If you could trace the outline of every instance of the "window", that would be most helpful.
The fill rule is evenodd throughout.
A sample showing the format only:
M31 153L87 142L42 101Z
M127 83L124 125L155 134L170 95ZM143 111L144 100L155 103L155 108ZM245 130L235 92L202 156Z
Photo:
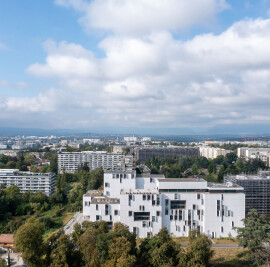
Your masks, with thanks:
M132 216L132 211L129 211L129 216Z
M156 216L160 216L160 211L157 211L156 214Z
M106 195L109 196L110 196L110 192L108 191L106 191Z
M228 213L227 215L229 218L230 214L230 210L228 210Z
M156 218L155 220L155 216L152 216L152 222L155 222Z
M184 225L183 227L183 231L185 232L186 231L186 227Z
M193 205L193 210L196 210L196 205Z
M170 215L170 220L173 220L173 215Z
M169 204L169 200L167 198L165 201L165 205L168 206Z
M136 227L133 227L133 232L135 235L137 231Z
M205 200L201 199L201 204L204 205L204 201Z
M105 187L110 187L109 183L105 183Z
M96 204L96 210L98 210L98 204Z
M149 199L150 201L151 197L148 193L147 198L148 201Z
M197 199L200 199L200 194L197 194Z
M232 227L234 227L234 221L232 221Z
M99 219L99 215L96 215L96 221L100 220Z
M150 177L150 183L154 182L153 181L152 177L151 179Z
M109 213L109 207L106 203L105 208L105 215L108 215Z
M145 221L142 222L142 227L145 227L143 228L147 227L147 222Z
M224 199L223 194L222 193L221 198L223 201Z
M146 200L146 195L144 194L143 196L143 200Z
M174 199L177 200L178 200L178 194L174 194Z
M168 215L168 209L165 209L165 215Z
M224 231L223 226L221 226L221 231L223 234Z
M114 215L118 215L118 210L114 210Z

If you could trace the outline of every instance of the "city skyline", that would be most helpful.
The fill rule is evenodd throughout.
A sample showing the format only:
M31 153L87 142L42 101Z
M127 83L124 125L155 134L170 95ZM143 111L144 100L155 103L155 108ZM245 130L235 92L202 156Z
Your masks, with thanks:
M33 0L25 1L11 1L3 0L0 5L0 107L1 111L0 122L2 126L24 128L101 130L116 129L178 129L184 133L235 133L247 132L249 127L263 133L269 132L268 104L270 97L269 87L270 75L270 1L237 1L214 0L195 1L157 0L132 1L92 0L61 0L37 2Z

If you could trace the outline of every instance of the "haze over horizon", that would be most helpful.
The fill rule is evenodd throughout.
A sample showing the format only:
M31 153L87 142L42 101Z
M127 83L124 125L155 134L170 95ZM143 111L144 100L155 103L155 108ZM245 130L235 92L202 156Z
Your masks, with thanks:
M150 132L156 129L168 129L168 134L176 129L184 134L251 133L270 133L269 101L270 96L270 0L245 1L219 0L90 0L9 1L3 0L0 5L0 123L2 127L56 129L95 129L99 131L130 129L146 129Z

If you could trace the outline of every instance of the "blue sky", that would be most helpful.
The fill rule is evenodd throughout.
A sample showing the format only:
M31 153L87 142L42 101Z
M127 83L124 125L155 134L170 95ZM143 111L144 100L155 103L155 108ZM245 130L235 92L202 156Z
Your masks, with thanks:
M270 96L269 84L270 72L270 63L268 41L270 45L270 0L236 1L214 0L143 0L91 0L48 0L44 1L28 0L1 0L0 5L0 122L2 126L52 128L110 129L110 127L151 128L192 128L202 130L220 125L252 124L257 123L268 125L270 121L268 103Z

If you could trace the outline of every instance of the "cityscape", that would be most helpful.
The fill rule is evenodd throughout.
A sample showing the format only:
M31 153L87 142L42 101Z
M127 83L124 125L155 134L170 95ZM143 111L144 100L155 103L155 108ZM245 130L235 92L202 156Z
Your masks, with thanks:
M0 267L209 267L234 267L270 266L270 121L269 110L270 86L270 1L196 0L71 0L23 1L3 0L0 4L0 250Z

